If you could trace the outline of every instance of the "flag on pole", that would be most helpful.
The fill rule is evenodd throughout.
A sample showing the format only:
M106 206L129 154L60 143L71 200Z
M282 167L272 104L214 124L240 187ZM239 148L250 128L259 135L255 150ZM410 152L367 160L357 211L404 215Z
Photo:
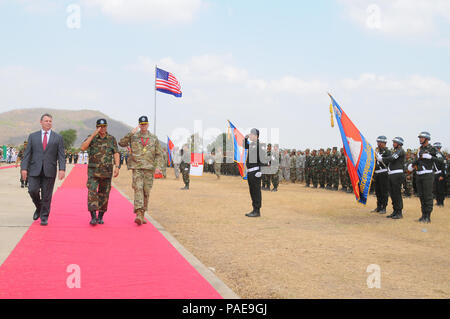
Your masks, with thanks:
M169 137L167 137L167 143L168 161L168 166L170 167L172 163L173 159L173 155L174 145L172 141L171 141Z
M229 126L233 134L234 156L234 161L237 163L240 174L244 179L246 177L245 166L245 165L247 154L244 143L245 143L245 138L239 130L229 121Z
M173 95L176 97L182 97L181 87L178 81L175 76L171 73L156 67L156 72L155 87L157 91Z
M337 123L339 127L344 148L344 153L346 157L348 171L357 201L363 204L366 204L375 167L375 152L369 143L330 94L329 95L331 99Z

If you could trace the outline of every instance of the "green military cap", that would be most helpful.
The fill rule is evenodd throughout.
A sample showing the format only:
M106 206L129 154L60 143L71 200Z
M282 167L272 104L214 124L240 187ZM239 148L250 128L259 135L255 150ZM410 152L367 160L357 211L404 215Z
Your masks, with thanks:
M337 150L337 149L336 145L334 148L333 146L333 150Z

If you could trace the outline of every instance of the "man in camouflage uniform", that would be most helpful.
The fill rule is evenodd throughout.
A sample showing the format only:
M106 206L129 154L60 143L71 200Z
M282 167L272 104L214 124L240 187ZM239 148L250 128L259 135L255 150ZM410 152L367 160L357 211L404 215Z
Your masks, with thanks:
M268 166L263 166L264 167L261 167L262 178L261 176L262 185L261 190L269 191L270 190L271 180L272 169ZM270 158L271 158L271 152L272 152L271 148L271 144L269 143L267 146L267 157Z
M340 154L338 160L339 176L341 183L342 187L341 190L345 192L347 191L347 186L348 188L346 177L346 159L343 148L340 149Z
M318 181L319 177L318 164L319 157L317 155L317 151L315 150L312 151L311 164L311 176L313 187L316 188L318 187Z
M291 152L289 164L290 170L290 179L292 183L295 183L296 179L297 179L296 174L296 164L297 160L296 153L295 149Z
M332 149L328 148L327 149L324 156L324 164L323 162L324 168L324 180L325 188L328 189L332 189L331 170L331 150Z
M268 154L270 162L269 161L270 166L270 170L271 174L269 176L269 190L270 188L270 182L272 182L273 187L272 192L277 192L278 190L279 182L280 162L280 158L279 145L275 144L273 149L274 150L270 152L270 155Z
M333 190L337 191L339 187L339 157L337 154L337 147L333 147L331 157L330 163L331 177L331 186Z
M111 135L107 133L107 123L106 119L99 119L96 123L96 130L82 143L81 148L82 152L87 150L89 157L87 186L88 190L88 210L91 215L90 225L103 224L103 217L108 207L109 194L111 189L111 184L112 176L117 177L119 173L120 157L116 139ZM113 175L113 160L115 165ZM98 216L95 215L98 210Z
M310 154L310 150L306 148L305 153L305 162L304 166L305 178L305 187L310 187L311 182L312 180L311 161L312 158Z
M179 147L174 147L173 164L174 162L174 171L176 179L180 178L179 177L180 169L181 157L180 152L178 148Z
M185 144L182 149L180 167L183 179L184 184L185 184L184 188L180 188L183 190L189 190L190 177L189 173L190 173L191 154L189 146Z
M405 176L404 187L404 196L410 198L413 192L413 173L409 171L408 170L408 166L413 163L413 159L411 157L411 151L409 148L406 153L404 167Z
M325 175L326 171L325 164L325 157L324 150L322 147L319 151L319 153L316 164L316 173L318 181L319 185L320 183L320 188L325 188L325 180L326 182Z
M298 151L296 155L296 175L297 179L296 180L301 183L302 182L304 181L304 170L305 156L302 151Z
M164 164L163 153L160 143L157 137L148 131L149 122L147 116L142 116L138 119L139 125L119 141L120 147L129 147L130 151L128 162L128 168L132 170L132 183L134 191L134 212L136 215L135 223L139 225L146 224L145 213L148 209L149 195L153 184L153 180L155 172L159 174Z
M24 156L24 153L27 146L28 141L24 141L24 143L22 147L20 147L17 157L16 162L16 167L18 167ZM20 178L21 188L29 187L28 186L28 175L27 173L27 177L24 181L22 175L23 174L20 174Z
M289 150L284 150L282 155L280 164L283 178L284 180L289 181L290 179L290 157L288 151Z

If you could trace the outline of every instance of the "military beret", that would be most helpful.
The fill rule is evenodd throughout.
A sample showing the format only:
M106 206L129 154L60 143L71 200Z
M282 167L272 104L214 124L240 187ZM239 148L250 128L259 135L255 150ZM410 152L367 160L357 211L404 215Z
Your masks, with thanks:
M107 123L106 119L98 119L96 123L96 126L106 126L107 124Z
M148 124L149 120L148 122L148 117L144 115L144 116L139 117L139 124Z

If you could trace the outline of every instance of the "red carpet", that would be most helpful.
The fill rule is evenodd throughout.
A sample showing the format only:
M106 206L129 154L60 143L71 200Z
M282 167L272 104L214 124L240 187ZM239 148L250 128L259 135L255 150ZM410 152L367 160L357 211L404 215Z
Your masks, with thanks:
M113 187L110 196L109 209L105 216L105 225L89 226L90 217L87 211L86 166L77 164L53 197L52 207L48 227L40 226L39 220L33 223L21 240L0 268L0 298L36 298L40 299L65 298L86 298L90 299L115 298L172 298L177 299L222 298L217 292L178 252L151 223L140 226L135 225L132 204ZM80 269L80 288L69 288L66 280L74 278L73 271L67 272L67 267L72 264L78 265Z
M12 165L8 166L0 166L0 169L14 168L15 166L16 165Z

